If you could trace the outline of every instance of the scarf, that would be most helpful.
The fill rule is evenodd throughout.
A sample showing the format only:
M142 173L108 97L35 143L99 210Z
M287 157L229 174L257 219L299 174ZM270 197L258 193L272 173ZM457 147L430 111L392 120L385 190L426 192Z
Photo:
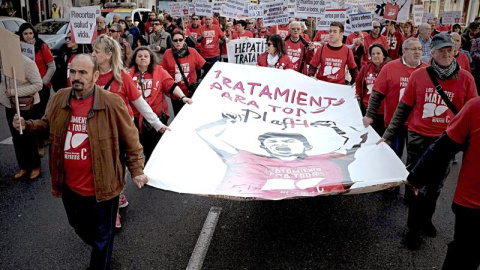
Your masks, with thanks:
M274 56L273 56L270 54L268 54L267 57L267 62L269 67L274 67L277 63L279 59L279 55L278 54Z
M441 67L435 62L433 58L432 58L431 62L431 66L432 66L436 74L439 78L439 79L443 81L448 80L454 78L458 78L458 73L460 69L460 68L455 58L453 60L451 64L446 68Z
M178 50L174 47L172 47L172 50L173 54L178 56L178 58L182 58L188 55L189 54L188 51L188 47L186 43L187 42L185 42L182 48Z

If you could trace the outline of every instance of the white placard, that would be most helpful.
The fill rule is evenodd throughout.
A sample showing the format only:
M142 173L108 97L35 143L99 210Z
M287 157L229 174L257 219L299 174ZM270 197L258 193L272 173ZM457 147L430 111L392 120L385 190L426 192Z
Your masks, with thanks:
M263 9L262 5L257 4L253 3L249 3L251 4L248 4L248 17L251 18L263 18Z
M423 23L428 23L428 20L433 20L435 17L436 16L432 13L428 12L424 12L423 15L423 20L422 18Z
M398 22L405 22L409 19L410 13L411 0L404 0L400 1L396 0L377 0L377 8L375 11L376 14L386 20L392 20Z
M442 14L442 23L443 25L454 24L458 24L462 23L461 19L461 11L444 11Z
M268 26L281 25L288 24L289 20L288 12L286 4L284 1L277 1L279 2L274 2L266 3L262 4L264 9L263 26Z
M266 50L266 39L260 38L240 38L238 39L232 40L227 43L227 47L228 61L230 63L240 64L255 65L257 64L258 56Z
M296 3L295 17L297 18L318 17L325 13L325 9L330 7L326 5L328 4L326 0L297 0Z
M248 4L250 4L243 1L235 0L233 1L229 1L224 3L222 7L222 11L221 11L220 15L227 18L244 18L248 17Z
M424 12L424 6L422 5L414 5L413 8L413 20L414 26L419 26L422 24L422 20Z
M170 2L169 5L170 11L170 15L173 17L181 17L188 16L189 14L189 9L190 7L188 2Z
M224 0L212 0L213 5L214 4L213 8L213 12L217 13L221 13L223 4L228 1Z
M101 16L100 7L96 6L89 7L71 7L69 12L70 16L70 26L74 36L75 42L78 44L91 44L96 37L96 17Z
M34 61L35 61L35 49L33 44L29 44L24 42L20 42L21 50L22 50L22 54Z
M213 3L205 2L200 2L196 1L195 4L195 11L194 13L199 16L205 16L212 17L213 15Z
M372 27L373 15L370 11L366 13L350 14L349 16L351 28L352 31L363 31L372 30Z

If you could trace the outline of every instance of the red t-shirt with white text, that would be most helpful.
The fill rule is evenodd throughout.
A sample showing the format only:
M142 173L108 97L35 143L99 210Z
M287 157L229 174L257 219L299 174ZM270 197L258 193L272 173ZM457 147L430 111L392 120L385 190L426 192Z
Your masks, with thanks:
M91 151L87 129L87 120L88 114L93 105L93 95L83 100L70 99L71 113L70 122L68 126L64 148L64 162L65 182L68 187L75 192L83 196L94 196L95 192L92 166Z
M223 31L217 26L216 25L212 25L209 29L207 26L202 26L201 34L202 32L204 37L201 43L201 55L205 58L211 58L218 57L220 54L220 47L219 41L224 35Z
M128 109L129 115L133 118L133 111L129 103L136 100L141 97L141 93L137 89L135 84L130 76L126 72L122 72L121 76L122 80L122 88L120 88L118 82L114 79L110 86L108 90L113 93L115 93L121 97L124 101ZM100 75L98 80L96 84L100 87L104 88L113 76L113 71Z
M458 53L455 57L458 63L461 68L468 71L469 72L471 71L470 66L470 62L468 57L465 53L461 52L458 52Z
M345 68L347 65L350 70L357 67L354 59L353 52L344 45L340 47L333 47L327 44L317 50L313 58L310 62L311 66L317 67L321 65L316 76L319 80L340 84L345 84Z

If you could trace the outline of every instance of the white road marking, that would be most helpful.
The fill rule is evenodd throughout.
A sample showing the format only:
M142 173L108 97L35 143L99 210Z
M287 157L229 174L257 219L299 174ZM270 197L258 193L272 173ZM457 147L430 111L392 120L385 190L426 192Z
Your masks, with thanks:
M216 227L222 208L218 207L211 207L206 219L200 235L197 241L196 245L192 254L188 265L186 269L189 270L198 270L202 269L203 263Z
M2 141L0 141L0 144L4 144L11 145L13 144L12 139L12 137L10 137Z

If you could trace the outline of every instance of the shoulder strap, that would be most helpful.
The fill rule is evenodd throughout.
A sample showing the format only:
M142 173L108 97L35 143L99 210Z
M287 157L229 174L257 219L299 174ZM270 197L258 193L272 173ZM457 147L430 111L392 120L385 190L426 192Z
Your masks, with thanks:
M179 62L178 57L175 53L174 54L172 50L172 52L173 56L176 63L182 76L182 77L187 88L189 88L189 84L187 79Z
M109 90L110 86L114 79L114 78L113 74L112 77L104 87L105 90Z
M450 110L456 115L458 114L458 110L446 95L442 87L439 83L435 76L434 71L432 66L430 66L426 68L428 74L435 87L436 90L442 98L445 103Z

